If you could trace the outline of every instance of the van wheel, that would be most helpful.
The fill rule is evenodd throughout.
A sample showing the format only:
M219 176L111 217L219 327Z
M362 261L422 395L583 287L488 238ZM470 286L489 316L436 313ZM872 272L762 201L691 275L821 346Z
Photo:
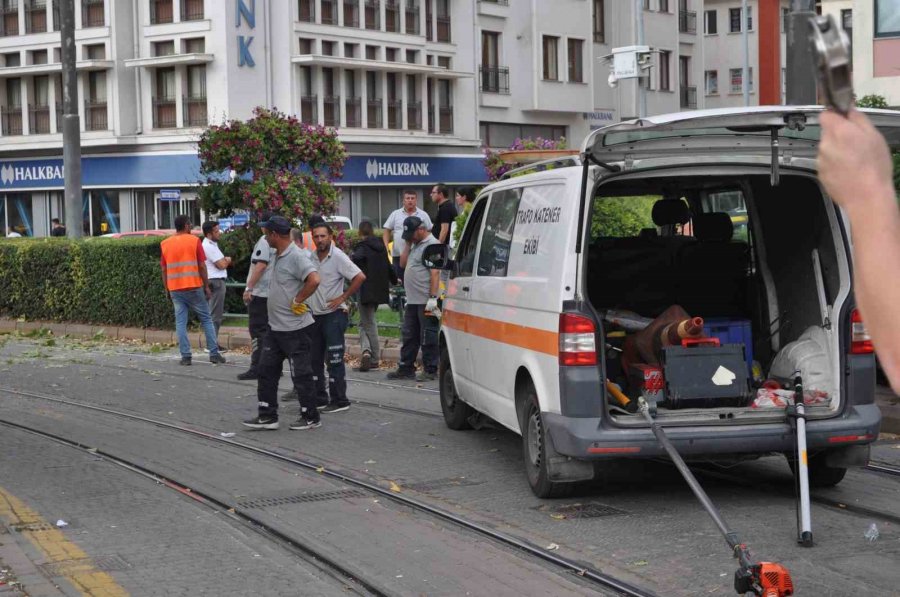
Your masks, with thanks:
M844 467L831 467L826 464L827 452L822 452L808 457L808 474L810 487L815 488L821 488L834 487L842 481L848 469ZM796 475L796 461L793 454L787 455L789 465L793 473Z
M471 428L468 420L474 412L472 408L460 399L455 387L451 365L447 350L445 346L441 350L439 366L439 381L441 406L445 422L448 428L455 430L463 430Z
M574 483L563 483L551 481L548 474L546 443L547 439L536 392L533 385L529 384L522 389L524 402L524 407L522 424L523 456L527 480L534 494L540 498L558 498L565 497L571 494L575 487Z

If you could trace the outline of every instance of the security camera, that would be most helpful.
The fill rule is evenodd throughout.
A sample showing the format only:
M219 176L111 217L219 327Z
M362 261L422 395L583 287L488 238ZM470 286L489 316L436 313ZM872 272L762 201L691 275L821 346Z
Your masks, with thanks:
M618 84L618 80L614 73L611 73L608 78L608 83L611 88L616 88Z

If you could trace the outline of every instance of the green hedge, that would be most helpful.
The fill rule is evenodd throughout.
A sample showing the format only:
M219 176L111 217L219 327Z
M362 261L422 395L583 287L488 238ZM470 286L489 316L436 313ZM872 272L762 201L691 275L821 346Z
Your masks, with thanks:
M66 239L30 239L0 240L0 315L31 320L69 321L100 324L166 328L174 327L173 309L164 292L159 265L161 238L139 239L106 239L92 238L80 241L70 241Z

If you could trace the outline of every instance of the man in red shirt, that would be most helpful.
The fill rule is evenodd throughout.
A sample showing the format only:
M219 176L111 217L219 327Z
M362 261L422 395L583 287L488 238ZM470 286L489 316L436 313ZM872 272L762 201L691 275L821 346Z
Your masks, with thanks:
M215 364L226 363L225 359L219 352L215 330L209 310L208 301L210 292L205 264L206 258L200 239L191 233L192 225L187 215L179 215L175 220L176 234L164 240L161 244L161 260L162 280L168 296L172 301L175 309L176 329L181 357L180 365L190 366L192 362L191 346L187 334L187 324L189 311L193 311L198 317L205 333L207 345L210 349L210 361Z

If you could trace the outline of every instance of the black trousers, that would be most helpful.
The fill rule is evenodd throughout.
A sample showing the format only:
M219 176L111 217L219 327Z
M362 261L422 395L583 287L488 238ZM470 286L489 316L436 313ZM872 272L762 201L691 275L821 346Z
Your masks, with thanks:
M249 331L251 339L251 356L250 371L258 372L260 357L263 345L263 341L269 330L268 324L267 301L267 297L262 297L252 296L250 304L248 305L249 321Z
M310 359L310 336L308 327L300 330L284 332L269 330L264 340L259 365L258 393L259 417L278 419L278 408L277 393L284 360L288 360L293 384L299 398L301 416L308 421L318 421L320 417L316 405L315 387Z

